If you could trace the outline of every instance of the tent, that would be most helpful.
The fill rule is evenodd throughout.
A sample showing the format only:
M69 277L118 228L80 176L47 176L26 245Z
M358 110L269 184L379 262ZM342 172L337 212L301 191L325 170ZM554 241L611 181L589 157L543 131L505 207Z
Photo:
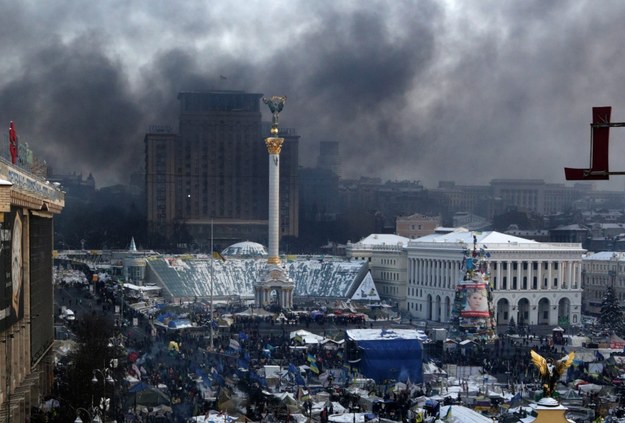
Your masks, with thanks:
M367 377L381 383L385 380L407 381L409 379L414 383L423 383L423 349L416 330L412 329L356 329L346 331L346 353L352 354L354 347L359 351L360 359L358 363L360 372Z
M126 407L140 406L155 407L162 405L171 405L170 399L167 395L157 388L144 382L140 382L128 389L129 396L126 401Z
M263 308L249 308L239 313L235 313L235 316L259 317L263 317L274 316L274 313L272 313L268 311Z

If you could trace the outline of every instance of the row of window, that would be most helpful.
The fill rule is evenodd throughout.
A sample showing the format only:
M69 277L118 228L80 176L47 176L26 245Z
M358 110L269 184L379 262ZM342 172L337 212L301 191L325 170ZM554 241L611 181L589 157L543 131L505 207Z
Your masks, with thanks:
M497 270L498 266L498 263L501 263L501 270L508 270L508 262L492 262L491 266L493 270ZM518 270L518 266L519 262L513 261L511 265L512 270ZM558 270L559 262L552 262L552 270ZM532 269L538 271L538 262L532 262ZM528 267L528 262L522 262L522 269L527 271ZM549 266L549 262L543 262L543 269L548 271Z
M400 279L400 274L396 272L392 272L382 271L380 274L381 279L388 281L399 281Z

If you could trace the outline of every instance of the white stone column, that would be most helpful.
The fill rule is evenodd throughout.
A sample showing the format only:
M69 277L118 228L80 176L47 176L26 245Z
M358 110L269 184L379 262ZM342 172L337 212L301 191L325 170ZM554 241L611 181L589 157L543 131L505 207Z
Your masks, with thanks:
M537 289L540 289L542 283L541 278L542 280L542 270L544 265L544 261L540 261L539 259L538 263L537 282Z
M552 283L553 265L553 261L551 260L549 260L548 265L548 273L547 284L546 288L548 291L551 287ZM542 280L541 282L541 290L542 288Z
M496 287L497 291L501 289L502 278L501 280L501 271L502 263L501 261L497 261L496 264L497 268L496 277L497 282Z
M568 272L567 289L571 289L573 284L573 279L574 271L573 273L574 267L574 262L571 260L570 259L567 263L569 267Z
M268 216L269 222L268 259L269 263L274 263L277 258L279 263L279 166L280 158L279 154L269 154L269 211Z
M507 261L507 279L506 290L509 290L512 284L512 261L508 260L510 261Z

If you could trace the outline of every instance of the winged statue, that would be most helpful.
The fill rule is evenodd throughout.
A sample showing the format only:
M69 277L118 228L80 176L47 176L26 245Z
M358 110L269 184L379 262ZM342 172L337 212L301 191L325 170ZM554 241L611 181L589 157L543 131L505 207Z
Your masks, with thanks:
M273 125L277 127L278 123L278 115L282 110L286 101L286 96L273 96L269 98L263 97L263 103L267 104L273 116L272 121Z
M531 358L533 363L538 369L543 385L543 390L545 397L552 397L557 383L568 367L570 367L574 359L574 352L571 352L567 355L556 361L551 358L546 359L533 350L530 350Z

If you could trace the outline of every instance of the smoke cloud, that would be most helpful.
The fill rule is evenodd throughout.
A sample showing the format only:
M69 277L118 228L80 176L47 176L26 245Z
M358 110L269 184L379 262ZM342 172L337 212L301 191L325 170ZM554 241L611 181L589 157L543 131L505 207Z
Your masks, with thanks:
M289 96L280 123L299 131L302 165L315 166L319 141L335 140L340 143L344 177L375 176L385 179L420 180L432 188L440 180L453 180L461 184L482 184L496 178L537 178L564 183L563 167L587 167L591 107L613 105L613 121L625 121L625 97L621 95L625 71L624 31L620 18L625 10L623 2L579 2L419 1L318 2L298 1L171 2L139 1L78 2L69 0L51 2L2 2L4 13L0 15L0 54L0 122L15 121L20 141L25 142L58 173L94 173L98 187L128 182L129 173L143 167L143 137L150 124L178 124L178 92L228 89ZM612 130L612 169L625 171L623 129Z

